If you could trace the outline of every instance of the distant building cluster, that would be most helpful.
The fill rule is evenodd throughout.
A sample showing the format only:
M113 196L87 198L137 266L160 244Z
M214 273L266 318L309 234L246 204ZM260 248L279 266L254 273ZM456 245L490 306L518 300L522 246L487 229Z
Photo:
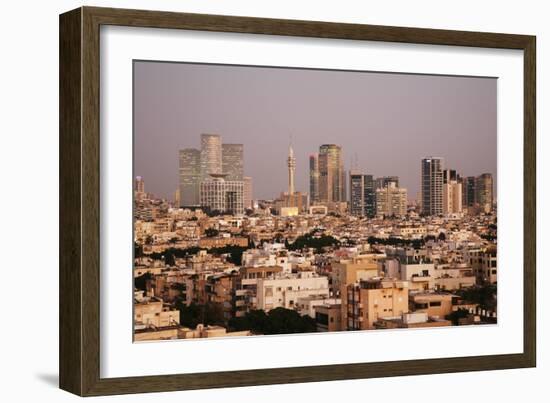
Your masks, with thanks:
M243 160L244 148L242 144L223 144L220 136L216 134L201 134L201 149L187 148L179 151L179 187L178 206L185 207L200 207L221 213L242 214L246 208L251 208L252 179L243 176Z
M461 177L456 170L444 169L444 159L437 157L422 158L421 171L421 210L423 214L428 215L459 214L464 213L475 214L481 212L488 213L492 211L494 202L493 193L493 176L489 173L484 173L476 177Z
M252 178L244 176L243 144L223 144L220 135L202 133L200 149L184 149L179 152L179 188L171 202L146 193L144 178L136 176L134 194L134 331L136 341L187 338L246 336L264 334L431 327L496 323L497 247L496 205L493 196L493 179L491 174L463 177L454 169L446 169L443 158L429 157L421 159L420 192L416 202L409 202L407 188L402 187L398 176L375 176L355 168L345 172L341 147L334 144L320 145L318 153L309 156L309 192L301 192L296 185L296 156L290 144L286 161L289 187L273 200L253 200Z

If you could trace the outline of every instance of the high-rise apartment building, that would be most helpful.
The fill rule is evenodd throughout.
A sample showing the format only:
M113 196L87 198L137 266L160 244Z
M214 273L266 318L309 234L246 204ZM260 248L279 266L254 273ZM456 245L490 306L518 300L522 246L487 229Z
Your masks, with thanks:
M211 179L201 181L200 186L200 205L207 208L211 212L215 211L228 214L239 215L244 213L244 181L226 181L221 173L220 175L211 175Z
M426 215L439 215L443 214L443 158L431 157L422 159L421 165L421 183L422 205L422 213Z
M476 182L476 178L472 176L462 178L461 182L462 182L463 207L474 207L475 203Z
M448 169L444 169L443 172L443 183L445 184L450 182L451 181L460 181L461 179L460 175L458 174L456 170Z
M461 213L463 207L462 202L463 198L462 193L462 182L458 182L457 180L447 180L443 187L443 214L452 214Z
M463 182L461 177L456 170L446 169L443 172L443 214L452 214L461 213L463 208Z
M176 207L180 207L181 205L180 192L179 187L175 190L174 195L174 206Z
M179 205L188 207L201 206L214 210L242 213L244 207L243 150L243 144L222 144L221 136L214 134L201 134L201 150L190 148L179 150ZM251 206L251 178L249 178L249 194L248 205Z
M351 171L349 176L350 178L350 194L349 199L350 203L349 208L352 215L364 217L374 217L375 213L375 193L373 176Z
M243 177L244 186L243 191L243 200L244 208L247 209L252 209L253 207L253 190L252 177L244 176L246 177Z
M378 189L382 189L386 187L391 183L394 183L396 188L399 188L399 180L398 176L384 176L375 179L375 188Z
M214 134L201 134L201 149L200 154L201 180L208 180L211 174L222 174L222 149L221 136Z
M180 194L179 198L180 206L199 206L199 186L201 178L201 151L191 148L179 150L179 190Z
M493 210L493 179L492 174L488 173L484 173L476 178L475 184L476 186L475 199L475 203L482 211L487 213Z
M404 188L400 188L396 186L395 182L389 182L388 185L383 188L376 189L376 215L380 217L403 216L407 215L407 190Z
M319 171L319 201L324 203L337 202L342 202L346 200L345 181L345 174L343 165L342 150L340 146L333 144L325 144L320 146L318 159Z
M243 144L226 144L225 142L222 146L222 172L226 175L225 179L233 181L243 181L243 171L244 167L243 160L244 149Z
M310 155L309 159L310 177L309 175L310 183L310 200L312 204L316 204L319 200L319 163L318 154Z
M144 179L140 176L136 176L134 186L134 194L135 200L142 200L146 197Z

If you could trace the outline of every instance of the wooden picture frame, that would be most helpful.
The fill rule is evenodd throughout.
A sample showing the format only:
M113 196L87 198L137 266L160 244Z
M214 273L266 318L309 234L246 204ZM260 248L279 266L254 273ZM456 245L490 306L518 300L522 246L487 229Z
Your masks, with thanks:
M319 22L101 8L82 7L60 15L60 303L60 388L78 395L86 396L179 390L335 380L532 367L536 365L536 289L535 284L536 260L536 147L535 143L536 83L536 42L534 36ZM99 253L100 238L99 211L100 196L99 97L99 38L101 25L112 25L327 38L524 50L524 264L523 273L524 353L499 355L283 368L188 374L109 378L100 378Z

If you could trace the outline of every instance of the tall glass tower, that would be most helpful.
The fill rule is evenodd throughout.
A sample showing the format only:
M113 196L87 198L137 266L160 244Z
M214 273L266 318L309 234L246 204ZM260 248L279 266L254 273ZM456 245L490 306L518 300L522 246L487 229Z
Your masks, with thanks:
M312 204L316 204L319 200L319 163L318 154L310 155L309 161L310 175L309 180L310 178L310 199Z
M426 215L439 215L443 214L443 158L435 157L428 157L421 160L421 184L422 206L422 213Z
M201 176L201 180L208 180L212 174L216 175L222 173L222 149L221 136L214 134L201 134L201 150L200 154Z
M226 173L226 180L235 181L243 181L243 144L227 144L223 143L222 146L222 170L225 175Z
M342 149L340 146L333 144L325 144L320 146L319 151L319 198L321 202L340 202L346 200L345 175L343 166Z
M199 203L199 199L201 172L201 150L190 148L179 150L179 200L181 206L197 206Z

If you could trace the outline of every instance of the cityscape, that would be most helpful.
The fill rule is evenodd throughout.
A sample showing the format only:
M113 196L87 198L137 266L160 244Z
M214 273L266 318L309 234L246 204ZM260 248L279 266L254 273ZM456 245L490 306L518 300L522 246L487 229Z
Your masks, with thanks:
M345 155L356 155L358 150L348 150L338 144L312 144L309 153L296 153L291 139L284 146L287 157L271 169L273 177L285 176L286 189L273 188L271 197L257 197L254 189L260 179L244 173L248 152L247 143L224 143L222 133L196 133L196 147L181 148L176 154L178 182L170 198L148 192L147 176L143 175L134 178L134 342L144 341L346 331L471 326L497 323L497 208L493 173L479 172L473 176L461 175L464 166L446 166L446 156L417 155L414 168L420 190L411 195L400 179L402 172L374 172L361 169L355 159L346 168ZM305 178L309 186L300 189L298 178ZM307 173L297 169L308 165Z

